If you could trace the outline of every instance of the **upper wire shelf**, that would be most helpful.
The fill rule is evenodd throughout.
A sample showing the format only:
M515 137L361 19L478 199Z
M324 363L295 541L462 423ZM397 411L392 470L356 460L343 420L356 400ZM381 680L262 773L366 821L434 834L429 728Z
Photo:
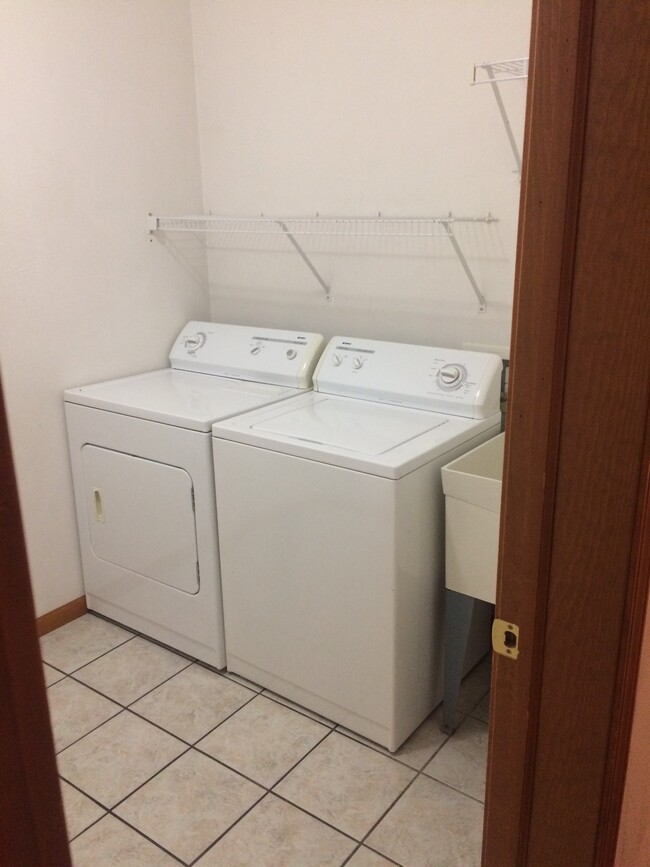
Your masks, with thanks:
M508 60L474 64L472 85L483 84L490 84L495 98L516 164L518 175L521 179L522 163L520 152L511 128L506 109L498 87L501 82L528 78L529 57L522 57Z
M262 235L283 235L292 245L323 289L327 300L331 300L331 289L313 264L297 238L324 236L389 238L448 238L479 302L479 312L485 312L487 305L452 228L458 223L496 223L497 218L488 213L485 217L459 217L449 214L439 217L385 217L380 214L376 217L280 217L265 216L232 218L208 215L192 216L161 216L148 214L148 227L150 235L156 231L215 233L233 235L255 234Z
M529 57L524 57L507 60L483 63L474 65L473 72L472 84L484 84L493 82L499 82L509 80L524 79L528 77L528 73ZM485 73L486 78L478 77L481 73Z

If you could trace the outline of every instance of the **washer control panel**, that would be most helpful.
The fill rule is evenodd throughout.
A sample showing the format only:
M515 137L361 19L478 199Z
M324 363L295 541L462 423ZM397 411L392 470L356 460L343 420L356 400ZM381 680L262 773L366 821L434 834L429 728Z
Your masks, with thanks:
M343 337L334 337L324 351L314 375L314 389L323 392L401 405L471 418L482 418L499 411L502 362L498 356L484 353Z
M324 343L322 335L306 332L289 332L273 329L264 329L218 323L192 321L188 323L177 338L169 356L171 365L175 369L298 388L309 388L312 384L312 375Z

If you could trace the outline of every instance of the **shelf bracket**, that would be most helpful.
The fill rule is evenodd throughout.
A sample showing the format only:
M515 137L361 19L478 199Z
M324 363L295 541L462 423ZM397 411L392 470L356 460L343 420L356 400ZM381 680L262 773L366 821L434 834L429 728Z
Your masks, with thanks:
M490 80L490 85L498 107L515 161L519 178L521 178L522 170L522 159L516 142L513 133L501 95L498 84L491 66L486 65L486 72Z
M453 232L453 226L454 219L450 214L449 219L440 221L445 228L448 237L455 251L461 265L479 302L479 312L484 313L487 309L486 299L481 292L456 237ZM490 217L486 221L490 222Z
M276 220L277 225L281 228L284 233L311 272L314 276L325 292L327 301L331 301L331 292L330 288L324 280L284 222L280 220Z

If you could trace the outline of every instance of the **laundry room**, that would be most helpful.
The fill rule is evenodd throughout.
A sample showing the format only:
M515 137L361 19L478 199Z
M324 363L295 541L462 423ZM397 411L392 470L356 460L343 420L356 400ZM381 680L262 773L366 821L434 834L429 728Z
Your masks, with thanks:
M0 363L35 606L43 634L85 613L86 596L63 395L66 390L165 368L176 338L196 339L187 322L258 329L247 341L274 329L291 342L322 334L324 347L336 335L367 342L358 351L372 353L374 341L445 349L449 365L467 366L452 353L477 353L508 362L531 15L530 1L448 0L15 0L2 10L3 164ZM90 794L88 824L76 825L79 863L92 863L82 840L87 829L110 826L104 845L120 847L124 832L172 863L226 863L258 801L269 814L258 821L290 825L287 804L314 823L299 832L331 860L267 862L341 864L428 863L395 847L394 825L380 823L405 790L414 797L391 821L411 823L430 800L430 779L449 787L458 816L468 806L474 851L459 850L451 864L475 864L483 796L469 765L484 766L488 672L477 668L458 704L474 734L458 767L426 771L443 743L439 725L431 722L403 763L390 757L396 744L374 751L352 787L362 801L361 779L381 791L364 812L348 805L343 814L299 794L308 786L299 763L306 754L343 774L364 734L335 743L323 704L306 715L281 772L261 774L224 753L230 721L263 697L248 680L228 680L220 721L181 733L145 710L151 691L185 672L182 646L162 663L157 683L112 697L93 676L70 676L142 638L124 630L147 631L114 617L85 633L90 649L68 661L61 649L58 683L91 690L105 703L89 712L95 723L83 731L76 723L57 743L61 755L135 703L168 739L160 748L165 760L136 783L111 792L85 790L79 768L69 761L67 805ZM206 753L244 776L231 817L213 834L202 825L191 840L156 835L144 793L140 804L132 791L154 790L159 769L178 760L207 763ZM498 434L498 399L477 437ZM229 547L237 536L236 517L224 517ZM213 738L204 751L182 752L201 738ZM223 784L197 765L208 787ZM96 494L92 505L100 522L103 504ZM127 530L138 524L136 499ZM426 834L414 847L436 845ZM223 476L237 465L224 459ZM115 477L113 463L101 471Z

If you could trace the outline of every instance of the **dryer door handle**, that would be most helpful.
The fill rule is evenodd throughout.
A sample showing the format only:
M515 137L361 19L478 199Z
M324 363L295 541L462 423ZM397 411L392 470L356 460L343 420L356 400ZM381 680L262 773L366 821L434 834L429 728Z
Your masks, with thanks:
M93 487L92 491L93 491L95 514L96 521L101 523L105 523L105 518L102 500L101 491L98 487Z

